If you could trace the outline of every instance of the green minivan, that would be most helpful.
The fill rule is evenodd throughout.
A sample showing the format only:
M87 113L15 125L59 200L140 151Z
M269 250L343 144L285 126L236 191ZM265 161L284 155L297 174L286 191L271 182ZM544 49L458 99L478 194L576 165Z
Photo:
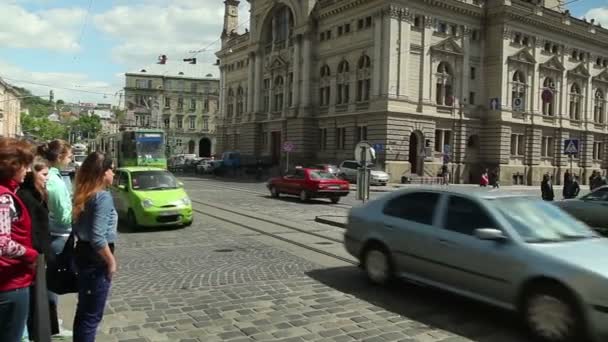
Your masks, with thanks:
M140 227L179 226L179 225L188 226L192 224L193 216L191 201L183 187L183 184L176 179L173 174L163 169L150 167L126 167L117 169L111 190L115 206L120 218L126 221L129 227L133 228Z

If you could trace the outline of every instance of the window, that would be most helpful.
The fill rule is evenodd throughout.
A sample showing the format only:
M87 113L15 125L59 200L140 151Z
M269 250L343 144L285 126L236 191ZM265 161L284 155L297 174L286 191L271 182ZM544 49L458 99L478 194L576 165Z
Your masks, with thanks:
M604 148L604 143L602 142L594 142L593 145L593 159L596 160L600 161L603 160Z
M345 149L346 135L346 128L336 128L335 131L335 137L336 149L340 150Z
M189 129L195 129L196 123L196 117L192 116L190 116L189 119Z
M150 125L150 115L144 114L137 114L135 115L136 125L138 127L149 127Z
M196 110L196 99L192 98L190 100L190 110L192 111Z
M264 92L263 99L263 111L267 113L270 109L270 79L264 79L263 86L263 94Z
M273 111L281 111L283 110L284 98L283 91L284 93L284 81L283 77L279 76L278 75L275 79L274 84L274 96Z
M244 92L243 88L239 86L237 90L237 102L236 113L237 115L241 115L244 111Z
M543 83L543 88L541 92L542 110L542 115L554 116L554 107L556 91L554 82L551 78L547 77Z
M322 128L319 132L319 146L320 150L326 150L327 148L327 130L326 128Z
M357 126L359 127L355 127L355 137L354 142L355 144L362 141L366 141L367 139L367 126Z
M470 92L469 95L469 104L471 105L475 105L475 92Z
M342 36L343 32L343 26L339 26L337 30L337 33L338 37Z
M526 91L526 87L525 76L520 70L514 72L511 85L511 93L513 105L513 109L517 109L515 105L517 99L523 103L524 103Z
M136 88L143 89L148 89L152 88L152 80L140 79L136 79Z
M206 131L209 129L209 119L206 117L204 117L203 120L203 130Z
M479 30L475 29L473 29L471 35L471 39L474 41L478 41L479 39Z
M179 116L177 118L177 127L178 129L182 129L183 127L183 117Z
M359 71L358 76L360 78L357 82L357 101L369 101L369 99L371 88L371 61L368 55L362 55L359 60L358 67Z
M196 93L197 91L197 84L193 82L191 84L191 92Z
M427 225L432 225L436 206L440 197L438 193L420 192L402 195L389 201L383 211L384 214L390 216Z
M182 97L179 97L178 99L177 108L179 111L183 110L184 101Z
M343 80L341 83L337 84L337 99L336 104L345 104L349 103L349 96L350 90L349 85L347 80ZM338 67L338 74L345 76L349 71L349 63L346 61L342 61Z
M320 35L320 41L324 41L325 39L325 32L321 32Z
M325 65L321 67L320 74L321 77L320 82L320 106L328 106L330 102L330 78L331 72L329 66Z
M208 99L204 99L203 104L203 110L206 112L210 111L209 110L209 101Z
M437 32L442 33L447 33L448 27L448 25L444 22L439 22L437 26Z
M360 30L364 28L364 19L359 19L357 22L357 29Z
M344 33L346 34L350 32L350 24L348 23L344 25Z
M329 30L327 31L326 32L326 40L330 40L332 36L332 32L333 31Z
M577 83L573 83L570 89L570 105L569 112L571 120L580 120L580 114L582 98L580 87Z
M511 155L514 156L523 156L525 151L524 135L516 134L512 134L511 137Z
M370 16L368 17L366 17L365 22L365 26L366 28L370 28L372 25L372 17Z
M545 158L554 156L555 147L554 142L554 138L552 137L547 136L543 136L541 142L541 157L545 157Z
M605 98L604 93L601 89L597 89L595 93L594 100L594 122L602 124L605 123L605 116L606 102Z
M466 235L473 235L476 229L493 228L498 228L494 221L480 205L469 199L458 196L450 196L446 213L445 225L444 228L454 232Z
M164 117L163 121L164 125L164 128L170 128L170 117L166 116L168 117Z
M438 152L443 153L445 144L446 145L452 145L451 138L451 131L447 130L435 130L435 151Z
M169 97L165 97L164 102L164 108L166 109L170 109L171 105L171 98Z
M176 142L176 146L178 147L182 147L183 144L182 139L176 139L175 142Z
M129 177L127 172L120 172L120 174L118 178L118 185L123 185L127 187L128 187L129 181Z
M305 174L304 170L300 169L296 169L292 177L292 179L305 179Z
M419 29L422 28L423 18L421 15L416 15L414 18L414 27Z
M475 80L476 78L476 69L475 67L471 67L470 70L470 78L471 80Z
M437 66L436 80L437 78L436 87L436 103L441 106L452 106L453 104L452 72L450 66L446 62L442 62Z

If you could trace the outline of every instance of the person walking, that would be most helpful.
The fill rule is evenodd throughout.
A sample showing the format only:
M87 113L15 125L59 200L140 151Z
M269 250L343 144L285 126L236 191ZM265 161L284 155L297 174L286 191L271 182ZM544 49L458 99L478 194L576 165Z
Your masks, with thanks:
M32 244L32 232L31 218L27 208L15 192L24 179L33 159L32 146L25 142L12 138L0 138L0 342L17 342L21 340L26 324L29 307L29 289L34 279L35 273L35 264L38 254Z
M573 175L572 180L569 184L567 190L565 187L564 192L564 199L573 199L577 197L579 195L580 191L580 187L578 179L578 177L574 176Z
M553 186L550 175L549 174L545 174L541 183L541 195L543 200L548 201L553 201L554 199L554 191Z
M48 217L46 184L49 172L48 161L40 156L36 156L33 161L30 172L28 172L23 183L17 192L17 196L21 199L27 208L30 214L32 223L32 240L33 246L40 255L37 262L52 261L54 257L51 247L48 225ZM41 291L41 289L33 285L30 289L30 306L27 324L27 328L23 337L38 341L46 336L50 341L50 336L53 332L58 333L59 329L58 318L55 311L52 316L48 309L51 305L36 302L36 290ZM36 311L39 310L40 316L46 316L48 320L43 322L36 318ZM45 287L41 296L48 299L48 295L46 291L46 283L43 283ZM36 273L36 278L45 277L46 273Z
M564 175L564 181L563 185L562 194L563 198L566 199L571 198L570 196L570 192L572 188L573 178L570 172L566 171Z
M118 216L115 209L112 196L106 188L113 183L114 171L112 159L98 152L93 152L85 159L76 176L73 212L74 231L78 240L74 254L78 278L78 302L74 322L74 342L93 342L99 325L102 319L113 276L118 268L114 254L115 242L117 235Z
M61 174L61 171L67 167L72 158L72 148L66 141L60 140L54 140L38 147L38 154L49 161L49 174L46 186L49 224L49 230L51 238L51 249L54 254L58 254L62 252L72 230L72 199L71 190ZM57 311L59 298L57 294L49 291L50 306L51 316L58 316ZM59 328L52 331L54 337L59 338L69 338L73 335L71 331L61 327L61 320L59 320Z
M499 170L498 168L494 168L490 175L490 186L491 184L493 188L496 189L500 187L499 174Z

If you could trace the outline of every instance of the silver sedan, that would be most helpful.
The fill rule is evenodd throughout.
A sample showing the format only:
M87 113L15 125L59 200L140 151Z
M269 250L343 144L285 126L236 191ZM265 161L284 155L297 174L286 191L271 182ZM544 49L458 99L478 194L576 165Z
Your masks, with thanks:
M586 195L579 198L555 202L555 204L575 217L592 227L606 229L608 228L608 186L603 186Z
M608 338L608 239L602 238L587 226L550 203L526 196L495 191L467 191L419 188L393 192L363 206L351 210L345 234L345 246L349 253L358 258L369 279L374 283L381 284L397 277L443 289L519 313L531 334L545 341L584 341L586 336L602 342Z

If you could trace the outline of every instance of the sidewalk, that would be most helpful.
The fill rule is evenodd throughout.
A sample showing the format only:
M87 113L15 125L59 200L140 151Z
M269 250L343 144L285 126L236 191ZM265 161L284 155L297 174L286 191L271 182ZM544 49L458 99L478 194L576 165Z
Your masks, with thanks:
M437 185L425 184L410 184L390 183L385 186L370 186L370 192L389 192L400 189L405 188L428 187L442 187L443 185L435 184ZM509 191L532 191L537 190L540 194L540 186L514 185L501 185L500 188ZM476 184L450 184L449 187L460 187L477 188L480 186ZM562 191L563 187L562 185L554 185L554 191ZM588 191L590 186L584 185L580 185L581 191ZM357 187L356 184L350 184L350 191L356 191Z

